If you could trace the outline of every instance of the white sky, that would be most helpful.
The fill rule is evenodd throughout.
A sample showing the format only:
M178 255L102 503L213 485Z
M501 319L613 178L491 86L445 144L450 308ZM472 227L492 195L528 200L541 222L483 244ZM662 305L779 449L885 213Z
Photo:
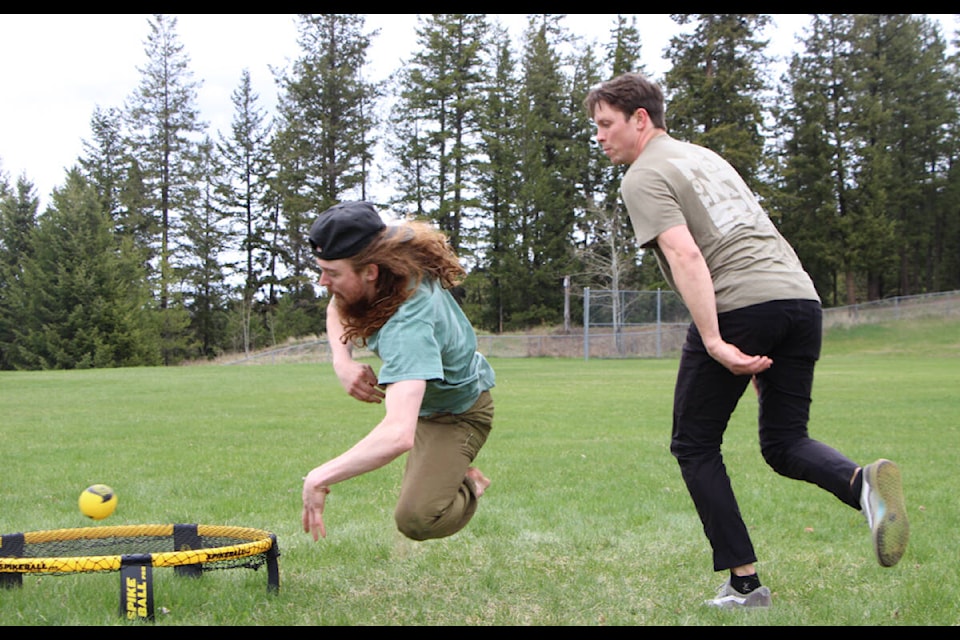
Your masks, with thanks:
M138 68L146 65L145 44L149 31L149 14L1 14L0 25L0 169L14 186L21 174L34 183L42 211L49 203L50 192L64 183L65 173L83 152L82 142L91 139L90 121L95 108L122 107L141 80ZM194 80L203 81L197 96L201 119L209 123L209 136L218 141L218 132L228 133L234 109L229 97L237 89L243 69L247 68L263 109L272 110L277 98L271 67L284 68L300 54L296 41L296 23L294 14L176 14L177 32L189 60ZM365 31L381 30L370 46L372 80L382 79L396 70L416 45L416 14L368 14ZM661 51L680 28L665 14L641 14L637 22L641 37L641 61L655 78L666 70ZM771 40L770 54L788 55L809 18L804 14L775 14L775 27L763 34ZM591 40L606 42L615 14L569 14L564 22L571 32ZM510 28L516 45L527 21L523 14L500 14L495 17ZM941 17L949 40L958 23L949 15Z

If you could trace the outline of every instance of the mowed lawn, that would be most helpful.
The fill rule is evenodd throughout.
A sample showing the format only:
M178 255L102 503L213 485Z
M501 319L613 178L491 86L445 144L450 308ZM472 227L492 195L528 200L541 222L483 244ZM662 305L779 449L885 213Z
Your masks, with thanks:
M887 570L876 563L864 517L814 486L779 477L764 464L756 443L756 400L747 392L726 435L725 459L758 552L761 576L775 596L769 611L719 611L703 606L725 577L712 571L709 549L669 448L672 390L677 360L493 359L497 374L495 427L476 463L494 480L473 522L452 538L419 543L406 540L394 528L392 513L403 461L333 487L326 514L328 537L316 543L300 529L301 479L310 468L350 447L380 419L384 408L356 402L343 393L329 364L287 364L0 373L0 431L4 446L4 480L0 487L0 533L126 524L191 523L231 525L269 530L279 539L280 592L268 594L265 570L235 569L206 572L200 580L184 579L169 568L154 568L155 626L200 625L581 625L955 625L960 623L960 572L957 453L960 442L960 322L915 322L832 331L828 334L815 385L811 434L864 464L885 456L902 467L912 531L910 547L900 564ZM0 589L0 625L129 625L118 614L118 572L57 575L25 574L20 588ZM81 515L76 501L84 486L109 483L120 496L113 516L95 523Z

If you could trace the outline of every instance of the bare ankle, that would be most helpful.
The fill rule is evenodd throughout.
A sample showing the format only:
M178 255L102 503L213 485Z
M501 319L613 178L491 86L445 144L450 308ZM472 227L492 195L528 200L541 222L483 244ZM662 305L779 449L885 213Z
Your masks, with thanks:
M486 477L477 467L469 467L466 473L466 477L470 478L474 484L476 498L482 496L491 483L491 480Z

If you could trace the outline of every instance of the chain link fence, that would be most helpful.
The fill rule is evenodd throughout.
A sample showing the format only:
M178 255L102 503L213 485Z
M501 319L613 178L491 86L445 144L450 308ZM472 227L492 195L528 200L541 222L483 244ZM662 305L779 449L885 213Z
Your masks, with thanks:
M478 335L478 350L487 357L508 358L537 357L592 358L657 358L678 356L691 318L678 295L671 291L584 291L584 326L566 331L504 335ZM835 328L927 317L954 317L960 322L960 291L896 297L854 305L824 309L824 331ZM223 364L270 364L296 362L321 363L330 362L331 356L327 339L316 339L248 355L240 354L220 359ZM358 348L354 357L372 357L371 353Z

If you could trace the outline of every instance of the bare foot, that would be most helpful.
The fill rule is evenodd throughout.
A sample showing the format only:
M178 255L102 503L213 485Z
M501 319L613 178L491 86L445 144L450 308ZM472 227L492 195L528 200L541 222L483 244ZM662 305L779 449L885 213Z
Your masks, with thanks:
M466 473L466 477L474 481L475 489L475 494L478 498L482 496L485 491L491 484L491 480L484 476L482 472L477 467L469 467Z

